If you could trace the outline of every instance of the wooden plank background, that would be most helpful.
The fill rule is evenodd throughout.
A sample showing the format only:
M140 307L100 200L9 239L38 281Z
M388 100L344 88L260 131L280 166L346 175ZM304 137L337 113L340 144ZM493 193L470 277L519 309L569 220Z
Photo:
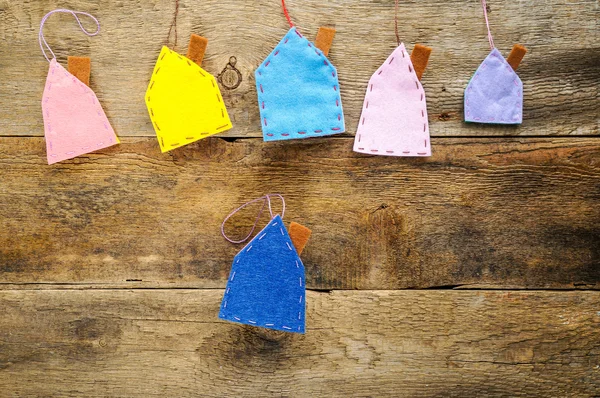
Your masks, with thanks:
M530 50L518 71L524 85L524 124L518 128L511 127L467 125L462 122L462 106L464 87L489 50L480 2L474 0L401 1L399 34L410 50L417 41L434 48L430 63L422 81L427 96L430 128L432 136L598 135L600 52L597 1L494 1L489 3L491 23L496 45L506 56L515 43L524 43ZM68 15L54 17L47 21L45 33L60 62L65 63L67 55L86 55L92 58L91 84L119 136L155 136L143 98L156 58L166 38L174 7L174 0L91 1L71 0L60 5L90 12L100 19L102 30L99 36L88 39ZM185 54L190 33L201 34L210 40L203 67L216 76L234 55L237 59L237 67L243 75L243 83L235 90L221 89L235 127L221 136L261 136L254 76L254 71L289 28L277 0L236 1L232 0L182 0L178 21L179 51ZM313 39L320 25L334 25L338 31L329 57L338 70L348 133L354 135L362 107L367 80L395 47L393 0L336 0L325 3L317 0L287 1L294 20L309 39ZM0 120L0 132L11 135L43 135L43 122L39 105L48 65L41 54L37 40L39 22L45 13L57 5L50 0L26 2L2 0L0 4L0 45L7 50L0 60L3 82L0 86L0 98L11 98L11 112L5 112Z
M483 396L596 396L600 391L598 360L600 332L600 300L595 292L566 292L559 294L545 292L363 291L309 292L307 299L307 335L298 335L230 325L216 320L222 292L213 290L137 290L69 291L51 290L46 291L1 291L0 296L5 308L0 330L4 347L0 354L0 376L4 382L3 394L18 396L172 396L183 397L210 396L400 396L466 397ZM39 377L41 382L25 381L25 377Z
M458 285L481 285L547 288L600 287L600 140L592 139L539 138L535 139L433 139L434 157L406 159L367 156L351 152L351 139L315 139L266 145L258 139L229 142L219 139L204 140L163 156L154 138L131 138L109 150L50 167L45 163L43 138L17 138L0 139L0 157L12 165L2 173L5 188L0 215L6 220L0 248L0 270L5 284L46 283L92 284L96 287L225 287L231 260L241 246L228 244L220 234L220 223L227 214L246 200L271 191L283 192L287 199L286 219L305 223L315 232L302 257L307 267L307 287L322 289L388 289ZM237 229L233 223L228 233L243 235L250 228L258 207L239 216Z
M417 41L435 49L422 82L427 94L433 157L416 159L369 157L350 151L368 79L395 46L393 0L287 0L291 16L310 40L321 25L335 26L338 32L329 57L338 69L348 132L335 138L263 144L252 73L288 29L277 0L181 0L177 49L184 54L190 32L210 39L203 67L216 76L234 55L244 80L236 90L221 89L235 127L226 133L161 155L142 97L161 45L165 40L174 7L174 0L70 0L65 2L0 0L0 391L2 396L123 396L227 396L587 397L600 396L600 98L599 1L488 1L495 44L505 55L517 41L530 49L518 72L524 84L524 124L515 128L462 123L463 88L489 50L480 3L475 0L400 1L400 36L410 50ZM302 257L307 269L307 335L288 335L218 321L217 314L231 259L239 248L226 243L219 233L220 222L235 206L269 192L281 192L287 199L286 220L302 222L315 232ZM42 15L59 6L93 13L103 27L98 37L85 37L70 16L52 17L44 31L61 64L69 54L92 57L91 83L123 144L51 166L46 164L40 103L47 67L36 40ZM247 211L227 226L232 234L251 226L253 216Z

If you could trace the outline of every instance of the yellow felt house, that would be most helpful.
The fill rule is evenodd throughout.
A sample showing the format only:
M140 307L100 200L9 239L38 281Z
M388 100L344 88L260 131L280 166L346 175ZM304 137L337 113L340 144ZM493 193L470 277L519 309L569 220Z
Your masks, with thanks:
M163 45L157 61L146 93L145 99L151 120L157 135L161 151L165 152L230 129L232 125L219 88L215 78L200 67L206 46L206 39L196 35L192 35L187 56L183 56Z

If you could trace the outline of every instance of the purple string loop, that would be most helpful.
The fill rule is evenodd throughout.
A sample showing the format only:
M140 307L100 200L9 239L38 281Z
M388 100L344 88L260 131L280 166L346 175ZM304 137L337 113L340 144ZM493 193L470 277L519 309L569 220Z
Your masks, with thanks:
M481 0L482 5L485 19L488 33L488 40L492 51L495 47L490 29L490 28L487 11L487 7L486 0Z
M82 31L88 36L93 36L97 35L100 31L100 25L98 20L92 15L88 13L79 11L75 11L67 9L58 9L51 11L44 16L41 21L40 26L38 37L40 48L44 56L48 62L51 62L47 55L46 48L52 55L52 59L55 59L56 57L54 53L46 41L43 34L43 28L46 21L52 14L57 13L68 13L74 16ZM90 32L84 28L82 24L78 15L84 15L91 18L96 24L97 28L95 32Z
M283 219L285 212L285 202L284 197L280 194L268 194L261 197L250 201L244 204L233 211L225 218L221 225L221 232L224 238L228 241L235 244L247 242L246 241L250 238L254 231L259 221L266 204L268 204L269 212L272 220L275 216L272 209L271 202L271 197L275 197L279 198L282 202L282 209L281 216ZM225 223L234 215L238 212L246 207L251 204L259 201L263 201L263 204L255 220L254 224L249 232L246 237L240 240L234 240L228 237L224 231Z

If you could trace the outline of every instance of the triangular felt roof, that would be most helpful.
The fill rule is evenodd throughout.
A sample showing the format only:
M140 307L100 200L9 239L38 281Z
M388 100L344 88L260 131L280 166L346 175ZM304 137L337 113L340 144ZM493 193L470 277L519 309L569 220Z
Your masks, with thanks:
M305 273L303 265L286 230L281 217L277 214L262 231L235 256L220 310L219 318L233 322L288 332L305 333Z
M290 29L273 51L258 68L255 73L259 107L264 140L268 141L315 137L345 132L345 127L337 71L324 54L317 47L298 32L295 27Z
M232 127L220 90L215 78L191 60L163 46L155 66L145 97L147 107L160 144L161 151L166 152L212 135L226 131Z
M521 80L516 73L495 47L478 68L465 91L465 121L470 122L504 124L522 124L522 109L523 87Z
M42 100L42 110L43 114L48 164L51 164L75 157L117 144L119 140L115 134L94 92L58 63L56 59L52 59L50 65Z
M424 90L414 70L410 56L405 49L404 44L400 44L370 79L354 144L354 151L374 155L397 156L431 156L426 100Z

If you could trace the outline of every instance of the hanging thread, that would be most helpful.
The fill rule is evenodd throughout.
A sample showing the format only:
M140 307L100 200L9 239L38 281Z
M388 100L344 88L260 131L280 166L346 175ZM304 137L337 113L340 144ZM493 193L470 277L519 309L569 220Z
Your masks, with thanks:
M174 50L177 45L177 20L179 8L179 0L175 0L175 10L173 16L173 17L169 30L166 41L167 47L171 36L171 32L174 31L174 41L173 48Z
M41 51L48 62L52 61L47 57L46 48L52 55L52 59L55 59L56 57L54 53L46 41L43 32L43 28L46 21L52 14L57 13L67 13L73 15L77 22L81 30L88 36L93 36L97 35L100 31L100 25L98 20L92 15L88 13L79 11L75 11L67 9L57 9L47 13L42 19L40 25L38 36ZM83 15L88 17L92 19L96 24L97 28L95 32L90 32L84 28L78 15Z
M488 38L491 49L494 49L495 47L489 24L488 16L487 11L487 7L486 0L481 0L482 5L486 24L488 33Z
M268 203L269 214L270 212L271 220L274 216L271 204L271 197L278 197L282 202L282 207L281 218L283 218L285 213L285 201L283 196L279 194L268 194L261 197L250 201L244 204L233 211L225 218L221 225L221 232L224 238L228 241L235 244L246 242L250 238L254 231L259 221L265 207ZM263 201L263 204L255 220L254 224L251 229L247 236L240 240L234 240L228 237L224 231L225 223L234 215L239 211L251 204L259 201Z
M282 5L284 13L285 16L290 26L291 27L289 28L294 27L294 25L289 14L285 4L285 0L282 0Z
M395 14L394 18L395 22L395 33L397 41L397 44L399 47L400 43L400 39L398 29L398 0L395 0Z

